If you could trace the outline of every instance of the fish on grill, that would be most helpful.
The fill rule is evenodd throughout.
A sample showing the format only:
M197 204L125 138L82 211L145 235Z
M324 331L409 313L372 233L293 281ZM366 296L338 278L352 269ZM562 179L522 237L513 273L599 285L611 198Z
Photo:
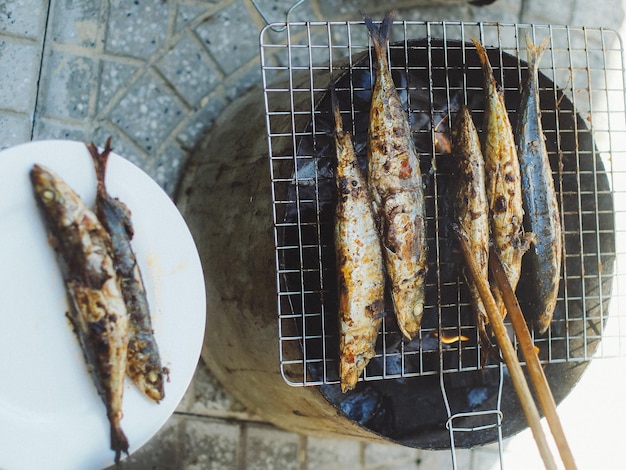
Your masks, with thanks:
M486 188L489 210L491 237L495 251L503 266L512 287L515 291L521 273L521 261L534 236L530 233L525 234L523 230L523 209L520 166L517 154L515 140L505 105L503 93L498 86L485 48L475 37L473 40L480 60L484 76L485 112L482 134L483 154L485 162ZM507 315L500 292L492 282L492 289L499 309L502 315Z
M528 60L528 76L522 93L516 129L517 148L521 170L521 183L526 212L525 217L526 227L536 235L536 240L526 257L530 257L529 264L535 276L532 286L533 292L529 297L534 313L535 328L540 335L545 332L550 324L557 300L559 285L562 251L561 225L557 197L545 142L541 120L538 79L538 65L550 41L549 35L540 45L535 45L530 38L526 36Z
M488 278L489 232L489 209L485 186L485 166L478 133L472 119L471 113L467 106L463 105L456 116L452 128L452 153L455 159L457 187L454 193L454 218L460 229L467 235L471 250L485 279ZM473 280L472 276L463 269L463 274L467 284L472 305L476 314L477 327L481 346L488 351L492 351L492 346L485 327L489 322L487 314L479 292Z
M379 222L385 265L390 282L391 297L399 328L406 338L411 339L417 335L423 314L427 255L426 224L424 196L419 159L413 140L407 112L403 107L393 80L387 56L388 43L394 12L386 14L382 23L376 24L364 14L364 20L372 40L376 59L374 65L376 75L372 94L368 135L368 180Z
M335 175L337 190L337 203L335 213L334 235L338 276L340 351L340 377L342 393L353 389L367 364L375 355L375 346L384 313L384 294L385 280L382 253L369 190L365 176L359 166L353 144L351 135L343 130L343 124L338 103L333 92L333 111L335 122L335 141L337 157L337 164Z
M93 160L97 176L96 215L112 239L112 256L115 269L119 278L123 296L129 316L127 374L142 393L149 398L158 403L164 398L164 370L152 327L149 305L141 273L131 243L134 234L130 211L122 201L109 195L106 188L105 177L108 159L111 150L109 137L104 150L101 154L93 143L87 146Z
M34 165L30 173L35 198L46 223L49 241L56 254L66 288L69 310L67 314L77 337L97 390L105 405L110 426L110 445L115 454L115 461L119 463L121 452L128 454L128 441L121 427L123 390L126 373L128 334L128 315L111 255L111 241L110 237L93 212L89 210L77 194L55 173L41 165Z

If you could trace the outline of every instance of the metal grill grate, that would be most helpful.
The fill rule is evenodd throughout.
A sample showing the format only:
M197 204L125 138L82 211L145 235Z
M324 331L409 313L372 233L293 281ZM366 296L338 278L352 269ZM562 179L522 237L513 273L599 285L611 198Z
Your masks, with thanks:
M550 34L551 44L540 64L542 119L560 203L565 252L559 298L554 321L546 335L534 338L542 363L585 361L595 357L622 356L626 321L623 302L626 255L626 137L623 51L618 34L611 30L564 26L453 22L395 22L389 51L395 83L408 109L424 175L429 243L429 269L424 319L418 337L411 342L403 340L388 310L377 343L377 353L362 376L367 381L400 378L479 369L481 353L467 292L458 273L457 258L449 231L448 187L451 180L447 122L462 103L469 104L479 128L482 121L482 74L470 38L477 37L488 49L497 80L503 87L511 121L515 122L521 84L526 75L524 35L528 34L537 42ZM364 158L372 72L372 58L367 31L362 22L288 23L280 35L266 27L259 38L266 110L275 229L281 374L290 385L317 385L338 383L336 291L332 239L333 184L332 165L334 157L327 90L335 81L346 128L352 130L360 158ZM525 272L517 292L523 307ZM465 341L442 341L464 336Z

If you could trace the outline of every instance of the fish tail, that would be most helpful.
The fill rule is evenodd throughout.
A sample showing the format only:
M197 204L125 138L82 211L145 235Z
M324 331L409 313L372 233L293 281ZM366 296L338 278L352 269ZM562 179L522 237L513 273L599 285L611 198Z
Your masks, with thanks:
M391 26L395 16L395 10L391 10L386 15L380 24L373 23L375 22L363 12L361 12L365 23L367 27L376 52L379 58L386 57L386 49L389 42Z
M480 315L478 317L478 322L479 342L482 349L480 360L481 368L484 368L487 362L490 357L494 359L498 362L500 361L500 357L497 351L491 341L487 332L486 327L486 319Z
M335 88L331 87L330 91L331 97L331 104L333 112L335 127L335 132L338 137L342 136L344 132L343 127L343 120L341 116L339 103L336 92Z
M110 434L111 450L115 451L115 463L118 464L120 460L121 454L123 452L127 455L129 455L129 444L127 438L120 425L119 422L115 422L111 419Z
M528 34L525 38L527 50L528 66L531 72L537 69L538 64L540 61L550 42L550 35L546 36L542 42L538 45L534 44L532 40Z
M105 176L108 159L111 149L111 137L110 135L106 142L104 151L100 153L94 143L87 144L87 147L91 155L94 165L96 173L98 187L98 191L105 192Z
M477 38L473 37L472 40L476 48L479 59L484 72L485 76L493 77L493 70L488 57L485 47L479 42Z
M340 112L339 103L334 88L331 88L331 101L335 124L335 139L337 150L337 161L338 167L342 167L344 168L354 163L356 158L351 134L343 129L343 119Z

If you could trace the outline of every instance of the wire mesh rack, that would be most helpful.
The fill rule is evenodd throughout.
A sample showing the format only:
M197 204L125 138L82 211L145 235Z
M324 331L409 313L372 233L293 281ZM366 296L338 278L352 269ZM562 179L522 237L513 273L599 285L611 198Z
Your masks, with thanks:
M389 52L394 81L405 104L420 155L426 198L429 251L429 266L424 317L419 335L412 342L403 339L388 307L378 339L376 353L360 380L371 381L479 370L482 353L466 286L462 280L450 228L451 163L448 124L461 104L469 104L480 132L483 112L482 73L471 38L476 37L487 47L497 80L501 84L513 126L523 82L526 76L525 35L537 42L550 35L550 45L539 65L542 120L561 211L564 253L558 304L548 333L533 338L543 364L622 356L626 322L623 299L626 256L626 132L623 48L618 34L613 30L566 26L461 22L395 22ZM361 162L365 159L369 100L373 78L371 45L363 22L287 22L279 35L268 26L259 36L267 124L275 229L280 365L284 380L295 387L338 383L338 339L335 272L332 233L334 198L332 128L328 91L331 83L337 90L346 129L351 130ZM517 295L524 310L526 285L534 278L524 265ZM499 367L498 361L489 361L485 368Z

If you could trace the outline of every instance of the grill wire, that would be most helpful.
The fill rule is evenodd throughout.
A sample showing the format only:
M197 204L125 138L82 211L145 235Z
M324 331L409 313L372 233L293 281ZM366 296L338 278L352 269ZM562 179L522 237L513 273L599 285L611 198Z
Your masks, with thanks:
M361 378L370 381L478 370L481 353L468 296L460 276L445 274L459 271L440 248L446 245L444 153L438 145L448 134L446 123L462 103L483 91L462 74L460 80L452 80L446 70L455 68L470 73L476 54L470 38L477 37L489 50L497 81L503 85L505 96L519 94L526 71L525 35L539 42L550 34L550 45L538 67L543 76L542 112L547 139L556 143L550 151L550 161L562 162L556 171L565 249L559 298L560 310L546 336L533 336L542 364L623 356L626 327L624 298L626 265L626 136L624 68L621 41L616 31L584 27L466 22L405 22L395 22L390 50L395 77L409 77L415 71L429 78L420 91L426 100L415 101L416 83L394 80L410 111L416 141L430 143L419 148L426 182L430 249L427 299L423 323L417 338L410 343L402 339L390 314L384 318L375 355ZM362 77L371 77L373 60L367 31L362 22L306 22L282 24L287 28L279 35L267 26L260 35L260 52L267 125L273 206L278 305L280 370L286 382L295 387L338 383L336 296L332 248L332 198L327 194L334 184L331 167L335 149L328 145L330 130L320 102L336 78L346 76L339 89L348 105L341 108L347 128L356 134L367 113L356 105L372 88ZM429 60L413 65L409 56L415 52ZM482 123L482 109L470 106L477 124ZM518 103L506 101L509 114L514 117ZM443 85L432 80L438 74L445 76ZM486 368L499 367L497 361L488 361ZM392 57L405 57L402 65ZM447 61L460 56L460 64ZM559 106L569 101L569 110Z

